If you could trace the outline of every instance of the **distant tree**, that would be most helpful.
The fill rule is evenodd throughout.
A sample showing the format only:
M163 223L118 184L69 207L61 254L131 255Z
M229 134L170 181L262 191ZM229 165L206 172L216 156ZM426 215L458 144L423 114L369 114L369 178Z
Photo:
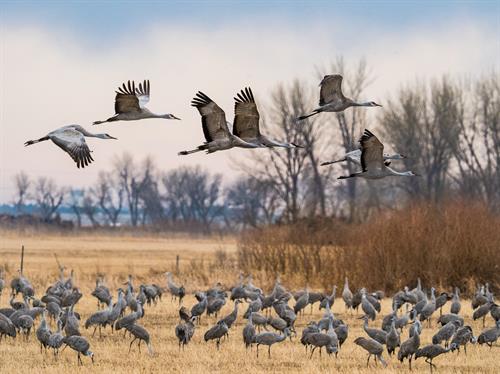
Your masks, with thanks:
M123 209L124 197L124 188L122 184L116 181L112 174L107 172L100 172L97 181L92 190L98 205L103 214L105 221L113 226L116 226L118 221L119 216Z
M71 188L69 194L70 196L69 205L75 216L77 220L77 226L80 227L82 226L82 212L83 204L84 190L82 189L77 189Z
M23 212L23 208L26 204L26 201L29 197L29 190L31 183L29 176L23 171L15 175L15 183L16 193L14 202L17 213L20 214Z
M36 180L34 191L34 198L37 205L38 211L43 220L50 221L55 215L58 209L61 205L63 203L66 192L64 188L59 188L52 179L49 179L45 177L41 177Z

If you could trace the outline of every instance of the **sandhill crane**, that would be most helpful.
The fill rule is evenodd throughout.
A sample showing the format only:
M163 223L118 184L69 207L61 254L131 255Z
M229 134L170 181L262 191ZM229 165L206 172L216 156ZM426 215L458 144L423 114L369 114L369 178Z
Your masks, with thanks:
M472 329L470 326L466 325L459 328L456 332L451 341L450 346L450 348L451 346L453 351L457 349L457 355L460 351L460 346L463 345L464 347L465 354L467 353L466 349L466 345L470 342L474 342L475 340Z
M322 112L340 112L350 107L380 107L382 106L372 101L366 102L358 103L349 98L345 97L342 92L342 83L343 77L337 73L333 75L325 75L320 84L320 94L319 107L315 109L309 114L298 117L297 120L302 120Z
M376 310L372 303L367 299L366 290L362 289L361 295L362 295L361 299L361 303L362 309L365 314L365 316L369 317L372 321L374 321L376 317Z
M258 146L272 147L297 148L303 148L293 143L282 143L268 138L260 133L259 124L260 117L251 88L247 87L239 92L235 98L235 114L233 128L233 134L248 143L254 144Z
M0 342L3 336L9 336L13 338L15 338L17 334L16 332L16 328L12 321L8 317L1 313L0 314Z
M367 368L369 364L369 360L372 355L375 357L375 363L378 358L383 365L388 366L382 356L383 350L383 345L376 341L370 338L358 337L353 342L361 347L369 353L367 361Z
M441 316L442 314L442 308L446 303L447 301L451 299L451 297L447 292L443 292L436 298L435 302L436 310L439 309L440 313Z
M411 371L411 362L414 355L418 349L420 345L420 333L418 329L414 329L414 334L408 339L402 343L397 357L402 364L406 357L409 361L409 368ZM416 319L415 322L419 323Z
M319 310L326 308L327 306L331 307L333 306L335 301L336 293L337 286L335 284L333 287L332 293L331 295L327 295L321 300L319 308L321 309Z
M245 348L248 349L253 344L256 333L255 328L253 324L253 313L251 313L246 326L244 327L242 332L243 336L243 341L245 345Z
M362 149L356 149L345 154L345 156L341 159L330 161L324 162L319 165L324 166L330 165L336 163L347 161L352 162L356 164L361 165L361 161ZM386 166L390 166L390 160L399 160L407 158L407 157L398 153L394 154L383 153L383 159Z
M194 322L196 321L196 317L190 317L187 322L182 322L177 325L175 329L175 334L179 341L179 350L182 348L184 351L184 346L188 344L194 334L195 328Z
M500 307L498 304L494 303L493 303L490 309L490 314L492 318L496 321L499 321L500 319Z
M307 326L303 329L300 342L305 346L306 350L306 354L309 343L308 340L308 336L315 333L319 333L320 331L318 324L314 321L310 321Z
M116 139L116 138L104 133L100 134L94 134L89 132L79 125L68 125L57 129L49 133L45 136L36 140L29 140L23 144L27 146L48 140L50 140L64 151L69 154L76 164L79 169L89 165L94 160L91 155L91 152L85 140L85 137L93 137L103 139Z
M48 346L53 349L54 353L54 356L57 357L59 352L59 348L62 346L64 337L62 333L62 321L59 319L57 319L57 330L55 333L51 334L48 340Z
M342 323L334 329L335 333L336 334L338 339L339 349L340 349L344 342L347 340L348 336L348 327L346 324Z
M386 343L387 337L387 333L386 331L368 327L368 322L369 316L365 315L359 318L364 320L363 328L369 337L375 340L382 345Z
M142 341L144 341L147 346L148 351L149 355L153 356L153 351L150 340L150 336L147 330L143 327L134 323L126 326L126 329L133 337L129 347L129 354L132 347L133 342L138 339L138 347L140 353L140 346Z
M38 340L40 343L40 352L41 354L43 348L47 349L49 339L51 335L51 332L47 325L47 323L45 317L45 310L42 314L42 319L40 324L36 331L36 336Z
M453 347L445 348L436 344L431 344L421 348L420 348L416 351L415 356L415 360L416 360L421 357L425 357L425 362L429 364L430 366L431 371L432 373L432 369L436 367L432 362L434 358L442 354L449 352L452 348Z
M108 309L98 311L94 313L86 320L85 325L85 329L87 329L92 326L94 326L94 330L92 336L93 337L95 333L97 328L99 328L99 336L102 337L101 328L106 326L108 323L109 316L113 309L113 305L111 301L108 306Z
M485 288L483 285L479 285L479 286L471 301L472 310L473 309L475 309L484 304L488 302L488 299L485 294Z
M139 319L143 317L143 306L142 302L138 301L137 304L137 310L123 317L115 322L115 330L119 330L128 326L129 325L133 324Z
M412 325L410 326L409 333L409 337L413 337L415 334L419 334L420 335L422 331L422 326L419 320L415 318Z
M452 298L452 302L450 308L450 313L458 315L461 309L461 305L460 300L459 291L458 287L455 287L455 290Z
M182 306L179 310L179 315L180 319L186 322L188 322L191 318L190 312L189 311L186 307Z
M149 80L144 80L144 82L139 84L138 88L135 87L135 82L128 80L127 85L123 83L116 92L115 103L115 115L103 121L94 121L92 125L96 125L108 122L121 121L119 120L128 121L154 118L179 120L180 119L172 114L156 114L147 109L146 105L150 100L150 84Z
M267 329L266 327L269 321L267 317L257 312L252 312L251 314L251 318L249 315L249 320L250 318L252 319L252 323L256 326L259 332L261 331L261 327L262 328L267 331Z
M290 328L286 328L283 335L271 332L266 332L255 335L254 340L256 344L257 350L257 358L258 356L258 349L260 345L268 345L268 357L271 358L271 346L277 343L284 341L290 334Z
M111 326L113 332L114 328L114 324L123 313L126 307L126 302L124 298L123 291L121 288L118 291L118 297L117 301L112 307L107 316L107 322L106 324Z
M32 317L28 315L22 315L18 317L17 322L17 326L20 331L21 332L25 334L26 341L28 341L31 330L34 324L34 321Z
M245 318L249 318L251 312L259 312L262 308L262 301L260 297L255 300L249 303L248 307L243 316Z
M309 302L309 291L307 287L306 287L305 291L297 300L295 304L293 309L296 314L300 313L308 304Z
M166 272L165 274L167 278L167 287L169 291L171 294L173 300L177 298L179 299L179 306L182 302L183 297L184 299L185 293L185 289L183 285L177 285L173 280L173 276L171 272Z
M485 319L490 310L493 305L493 301L489 298L488 302L485 303L478 307L473 313L473 320L476 320L482 318L483 324L483 329L485 326Z
M318 347L319 349L319 354L321 358L321 351L323 347L331 346L332 344L332 340L330 336L328 334L319 332L321 333L316 333L310 334L307 338L307 343L312 346L310 358L312 358L314 352Z
M78 363L83 365L81 358L81 354L90 357L94 364L94 354L90 350L90 345L84 337L80 336L66 336L63 340L64 345L63 352L68 346L77 352L78 356Z
M493 345L498 339L500 336L500 321L497 320L495 326L495 327L486 330L481 333L478 337L477 342L482 345L483 344L487 344L490 348L491 349Z
M436 308L436 300L434 292L435 292L435 290L432 286L431 291L431 301L428 301L422 309L420 313L420 321L423 321L422 322L427 320L429 328L431 325L431 317L434 312L435 312Z
M229 329L224 320L219 320L216 325L209 329L204 335L204 340L207 341L212 340L216 340L216 347L218 351L220 346L220 341L223 336L226 335Z
M352 303L353 295L350 289L349 288L348 279L349 278L345 277L345 281L343 290L342 295L342 297L344 301L346 310L348 310L352 308Z
M288 323L283 319L279 317L268 317L267 320L267 324L268 324L276 330L282 332L288 327Z
M79 321L75 314L74 309L74 305L72 305L67 311L67 313L64 325L64 329L66 336L79 336L81 335L79 329Z
M452 321L457 321L459 325L459 326L463 326L464 322L464 321L463 317L459 316L460 315L449 313L451 314L445 314L439 317L438 319L438 323L442 325L440 326L443 326Z
M247 148L259 148L260 146L245 141L230 132L228 128L224 111L211 99L202 92L198 92L190 104L197 108L202 117L202 123L203 131L206 141L203 145L198 146L196 149L188 151L181 151L178 155L186 155L201 151L205 151L211 153L222 150L226 150L234 147Z
M207 297L204 293L200 293L200 301L191 308L191 316L197 318L198 324L200 323L201 317L201 316L206 310L208 302Z
M442 327L433 335L432 339L432 343L435 344L439 344L443 341L445 342L444 347L447 348L449 340L452 338L456 331L460 326L460 322L457 320L453 320L455 321L451 321Z
M96 280L96 284L95 288L92 292L91 295L95 297L96 296L98 309L100 309L102 305L109 305L109 303L111 299L111 294L108 287L105 286L101 278L97 278Z
M337 177L340 179L346 179L355 177L359 177L369 179L379 179L390 176L419 176L412 171L398 172L390 168L384 163L383 154L384 146L373 133L366 129L365 130L359 141L361 145L361 163L362 171L346 176Z
M386 338L386 342L385 342L388 353L390 356L395 353L395 349L401 345L400 339L400 335L397 330L395 324L395 317L392 321L390 330L387 334Z
M238 313L238 306L241 302L240 300L236 300L234 303L234 306L233 311L223 318L222 321L224 321L225 325L230 329L235 321L236 321Z

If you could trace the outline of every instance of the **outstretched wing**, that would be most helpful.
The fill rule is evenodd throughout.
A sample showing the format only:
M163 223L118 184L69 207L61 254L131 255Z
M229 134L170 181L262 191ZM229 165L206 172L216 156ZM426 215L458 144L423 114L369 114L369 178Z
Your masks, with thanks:
M205 138L207 142L210 142L219 139L225 139L229 138L230 134L227 124L224 111L206 95L202 92L200 90L192 100L191 105L197 108L202 117L202 125Z
M129 80L127 84L123 83L121 87L120 86L116 92L115 103L115 113L119 114L124 113L129 113L140 112L141 108L139 104L139 99L136 95L136 90L134 81Z
M142 84L140 82L138 89L137 87L135 91L137 98L138 96L139 104L140 108L144 108L147 103L149 102L150 98L150 84L149 80L144 80Z
M383 152L384 146L373 133L366 129L363 134L359 141L361 145L362 154L361 155L361 164L363 171L380 169L378 170L384 169L384 165Z
M70 155L72 159L76 162L78 168L88 166L93 160L90 149L86 143L83 135L77 130L70 128L63 128L59 131L56 131L49 134L50 139L58 146Z
M257 108L251 88L248 87L243 90L234 98L235 102L235 114L233 128L233 134L243 139L251 139L255 138L260 134L259 129L259 120L260 116Z
M334 75L326 75L323 79L320 84L320 97L319 106L323 106L335 102L341 102L345 100L345 98L342 92L341 86L343 78L341 75L336 74Z

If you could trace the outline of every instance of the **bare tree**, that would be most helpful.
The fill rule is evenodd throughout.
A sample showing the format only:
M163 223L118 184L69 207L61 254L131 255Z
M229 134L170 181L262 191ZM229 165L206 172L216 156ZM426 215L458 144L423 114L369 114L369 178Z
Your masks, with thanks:
M84 190L71 188L70 191L70 196L69 205L75 216L77 220L77 226L80 227L82 226L82 208L83 202Z
M50 221L56 213L58 209L61 205L64 199L65 195L65 188L58 188L53 180L45 177L40 177L36 182L34 190L34 198L37 204L38 210L43 220Z
M99 222L97 218L98 210L99 210L97 202L94 200L92 194L84 191L81 209L81 212L86 215L90 222L91 222L92 226L96 227L99 226Z
M29 190L31 183L29 176L23 171L15 175L15 183L16 193L15 202L14 202L17 213L21 214L25 205L26 205L26 201L29 197Z
M453 154L457 162L459 172L458 176L450 175L459 187L462 194L469 197L482 199L494 210L500 210L500 103L500 76L496 73L492 73L471 84L462 84L457 88L456 93L458 100L458 116L457 123L459 134L459 140L451 143Z
M121 187L124 191L130 218L131 226L137 226L139 222L141 213L143 207L141 198L142 194L146 188L153 180L153 161L148 157L140 168L136 166L130 154L126 153L115 161L115 170Z
M99 174L98 180L92 191L97 201L97 203L103 214L106 221L113 226L116 226L119 216L122 211L124 199L124 189L122 184L116 181L111 173L101 172Z
M422 85L402 89L396 102L390 101L381 118L381 123L385 131L384 140L395 147L401 147L411 157L405 160L405 165L408 170L420 169L424 171L422 180L406 178L397 181L411 196L418 196L437 201L441 200L448 187L448 172L454 149L458 141L459 131L457 126L459 110L456 89L447 77L441 80L433 82L428 89Z
M278 197L270 182L261 181L251 177L242 177L235 181L227 190L226 197L228 211L227 222L228 227L232 227L231 222L235 222L244 228L248 226L252 227L256 227L261 224L272 224L276 218L278 207Z

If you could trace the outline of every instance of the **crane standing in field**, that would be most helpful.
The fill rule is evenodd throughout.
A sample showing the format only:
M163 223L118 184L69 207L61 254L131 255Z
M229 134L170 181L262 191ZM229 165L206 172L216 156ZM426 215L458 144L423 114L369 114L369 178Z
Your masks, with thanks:
M349 98L345 97L342 91L342 85L343 77L338 74L333 75L325 75L320 84L320 94L319 107L315 109L309 114L298 117L297 120L302 120L323 112L340 112L350 107L380 107L382 106L372 101L359 103Z
M127 84L123 83L116 92L115 103L115 115L103 121L96 121L92 124L96 125L108 122L121 121L119 120L128 121L155 118L180 120L180 119L172 114L156 114L151 112L145 105L150 101L150 84L149 80L144 80L143 84L139 83L139 88L135 88L135 82L129 80Z
M384 366L388 366L382 356L383 350L383 345L376 341L370 338L358 337L353 342L361 347L369 353L367 361L367 368L369 364L369 360L372 355L375 357L375 363L378 359Z
M117 139L107 134L94 134L89 132L79 125L74 124L62 127L49 133L45 136L36 140L30 140L24 143L25 147L34 144L45 141L50 140L64 151L69 154L76 164L79 169L89 165L94 160L91 155L91 151L85 141L85 137L91 137L103 139Z

